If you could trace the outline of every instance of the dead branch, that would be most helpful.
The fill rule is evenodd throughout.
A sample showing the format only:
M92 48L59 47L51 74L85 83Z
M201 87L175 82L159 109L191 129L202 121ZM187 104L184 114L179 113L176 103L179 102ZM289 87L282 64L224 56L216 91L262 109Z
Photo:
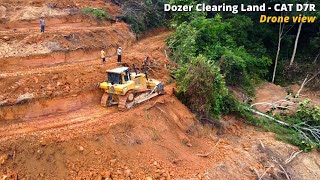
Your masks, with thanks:
M298 97L300 94L300 93L306 84L308 83L320 74L320 69L319 71L309 78L309 74L308 73L302 84L301 85L300 89L298 90L297 95Z
M251 107L259 105L269 105L273 107L271 108L279 108L286 109L290 109L291 106L289 106L290 105L295 105L295 103L291 101L285 99L281 99L283 100L279 100L274 102L263 102L255 103L250 106ZM281 103L282 102L286 102L287 104L288 102L288 106L283 106L277 104Z
M271 166L267 168L264 172L259 178L259 180L261 180L265 175L267 171L270 171L268 170L272 167Z
M280 173L281 171L284 175L285 173L285 175L287 179L287 180L291 180L290 176L288 174L284 168L281 164L282 163L280 163L273 157L271 157L272 161L276 163L278 166L279 164L279 166L281 169Z
M309 74L308 73L306 77L301 85L301 86L298 91L296 95L299 96L300 94L300 93L305 85L308 79Z
M158 104L164 104L164 101L157 101L149 107L146 108L146 110L149 110L154 107Z
M168 60L168 58L167 51L165 49L164 51L165 55Z
M291 180L290 176L288 174L281 164L279 163L278 162L279 167L283 170L282 171L285 175L287 179L287 180Z
M215 141L215 137L213 137L213 136L210 132L210 136L209 134L210 138L210 140Z
M307 124L304 122L297 124L291 125L287 123L276 119L270 116L253 109L249 108L248 110L256 114L266 118L269 120L273 121L287 127L292 128L293 128L302 135L304 139L310 142L312 142L311 138L312 139L313 139L319 143L320 143L320 127L318 126L311 126Z
M304 151L301 150L299 151L298 151L294 153L292 153L290 157L285 161L285 164L289 164L296 156L302 152Z
M256 114L266 118L272 121L274 121L285 126L289 127L291 126L287 123L276 119L268 115L262 113L253 109L250 109L248 110Z
M163 114L165 114L167 113L158 106L155 106L156 108L160 110Z
M253 169L254 171L259 179L260 179L260 176L258 172L254 167Z
M262 148L265 149L265 147L261 140L259 140Z
M211 151L205 154L196 154L197 156L204 157L208 157L214 150L216 146L220 143L221 139L218 140L218 141L214 146Z

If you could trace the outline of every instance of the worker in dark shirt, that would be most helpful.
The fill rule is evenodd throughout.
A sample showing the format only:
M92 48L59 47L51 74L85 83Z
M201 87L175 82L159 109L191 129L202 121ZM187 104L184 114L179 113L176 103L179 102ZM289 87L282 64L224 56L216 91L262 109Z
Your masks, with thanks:
M147 80L148 80L147 67L148 66L144 65L142 66L142 70L145 75Z
M149 66L149 57L146 57L143 61L143 65L147 66L148 64Z
M135 72L136 76L138 74L137 70L137 66L136 68L135 64L133 64L133 68Z

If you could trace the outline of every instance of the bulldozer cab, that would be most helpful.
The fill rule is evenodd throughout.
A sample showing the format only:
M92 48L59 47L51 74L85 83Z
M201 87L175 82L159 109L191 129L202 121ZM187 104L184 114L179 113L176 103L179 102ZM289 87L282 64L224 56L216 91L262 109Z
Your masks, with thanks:
M104 82L98 84L99 88L104 89L104 94L101 99L101 106L105 107L113 105L118 105L119 109L123 110L128 109L132 107L156 96L164 94L164 84L161 82L154 79L147 79L145 74L141 73L138 74L134 73L130 74L129 67L120 67L111 70L107 70L107 80Z
M130 72L128 67L120 67L122 68L118 68L110 70L107 71L107 82L111 83L112 85L115 84L126 84L124 83L130 80Z

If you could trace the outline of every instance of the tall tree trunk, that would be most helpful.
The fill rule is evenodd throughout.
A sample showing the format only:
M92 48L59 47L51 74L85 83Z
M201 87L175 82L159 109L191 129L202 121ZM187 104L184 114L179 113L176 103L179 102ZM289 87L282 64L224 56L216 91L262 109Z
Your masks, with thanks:
M303 24L302 21L299 25L299 26L296 38L293 52L290 62L290 66L293 64L295 57L298 43L301 31L302 25Z
M278 47L275 61L274 70L273 69L272 83L274 83L275 79L276 72L277 68L278 60L281 48L281 44L282 36L284 28L284 23L283 26L280 22L279 32L278 41Z
M281 47L281 39L279 38L278 44L278 48L276 57L275 62L273 73L272 79L272 83L274 83L275 79L276 71L277 69L278 59Z

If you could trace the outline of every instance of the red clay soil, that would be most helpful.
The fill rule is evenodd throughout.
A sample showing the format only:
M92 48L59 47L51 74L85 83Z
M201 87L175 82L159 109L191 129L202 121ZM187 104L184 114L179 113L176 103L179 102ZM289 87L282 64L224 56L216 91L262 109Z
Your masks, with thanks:
M172 84L166 87L166 95L153 99L146 103L125 112L119 112L116 107L107 109L100 107L99 102L101 95L95 88L92 79L92 87L87 90L72 91L68 91L63 95L44 97L24 104L6 107L11 109L11 116L21 115L15 121L2 121L0 131L0 173L5 177L23 179L104 179L108 177L115 179L144 179L148 177L155 179L179 179L183 178L208 179L256 179L256 171L260 176L265 172L264 178L285 179L284 174L280 172L280 167L274 163L273 159L280 162L290 176L296 179L316 179L320 178L319 169L319 154L315 152L307 154L302 153L287 166L284 162L297 148L275 140L274 135L270 133L259 132L254 128L244 124L241 119L233 117L224 117L217 129L201 125L195 118L193 114L172 95ZM92 65L82 69L74 63L40 68L18 72L14 74L8 73L5 78L17 77L19 78L37 76L46 78L51 77L49 83L63 78L52 78L51 72L55 72L59 75L72 72L76 73L76 77L83 79L93 76L97 79L104 79L104 69L116 67L114 56L111 64L102 65L99 59L87 63ZM139 64L144 56L143 52L160 64L159 74L154 76L165 81L170 79L164 65L169 62L165 57L165 37L170 33L164 32L159 35L141 40L128 50L125 57L127 63ZM201 157L196 154L205 154L212 152L206 157ZM90 72L82 72L83 69L92 69ZM94 68L99 69L99 73L95 74ZM79 69L68 68L74 66ZM72 77L68 82L73 82Z
M113 179L144 179L149 176L155 179L173 179L186 178L209 179L253 179L257 176L255 171L261 175L267 170L266 178L273 178L280 179L284 178L278 167L274 166L270 169L273 159L281 163L291 177L298 179L308 179L319 178L319 156L316 152L307 154L300 154L290 165L284 165L284 161L298 148L274 140L274 134L258 132L253 128L243 124L242 120L231 117L224 117L220 128L210 128L199 124L192 113L174 97L170 93L172 87L168 86L166 90L167 94L150 101L126 112L120 112L115 108L107 109L94 105L66 114L54 115L33 119L15 124L3 125L0 134L0 153L1 173L14 179L17 175L19 179L101 179L109 177ZM196 154L206 154L212 152L206 157L201 157Z
M48 18L48 22L60 26L48 28L48 32L44 34L37 33L32 35L28 34L27 21L36 30L36 20L6 20L5 24L9 27L23 21L16 31L0 30L0 37L10 37L0 40L12 46L16 40L23 48L55 42L63 47L69 47L66 51L57 51L31 52L27 54L20 53L0 59L0 179L148 179L255 179L263 175L262 179L285 179L284 170L293 179L320 179L320 156L318 152L299 154L289 165L283 162L298 148L275 140L273 133L260 132L253 127L246 125L243 120L232 116L223 117L220 123L216 122L216 127L202 125L186 107L172 95L173 86L168 67L174 66L167 57L165 39L171 32L164 30L159 30L145 36L137 42L125 23L102 24L85 21L82 16L67 17L59 15ZM115 52L117 46L123 46L123 62L140 66L144 58L150 56L153 67L149 75L166 83L166 94L158 97L125 112L119 112L116 107L104 108L98 104L102 93L95 85L104 80L106 70L117 67ZM38 12L37 6L43 8L43 4L55 3L55 13L61 13L60 9L87 5L91 7L107 8L117 6L103 1L32 1L2 1L4 6L9 9L24 5ZM278 94L282 96L283 91L275 91L269 95L263 88L257 93L257 100L269 101ZM99 57L102 46L106 46L108 51L107 64L102 64ZM19 98L31 94L32 98L25 102L15 103ZM119 6L115 10L109 14L118 14ZM20 12L17 8L9 17L13 17L15 12ZM69 41L78 37L78 43ZM77 49L75 45L80 45L85 48ZM61 21L57 21L58 17L64 17Z
M29 68L21 71L2 73L0 76L4 83L0 85L0 102L15 102L17 99L25 94L32 94L34 100L63 97L74 96L94 91L100 96L100 94L96 87L96 83L103 81L105 78L105 70L117 67L115 55L107 58L107 63L103 65L99 58L100 52L92 52L95 53L92 57L97 57L92 60L88 60L81 62L69 62L62 64L58 64L51 66L36 68ZM124 52L123 61L131 66L134 63L140 67L145 57L149 56L151 60L155 62L153 71L149 72L151 76L165 82L169 81L170 78L165 67L169 62L164 53L165 46L165 42L163 41L168 34L168 31L161 34L141 41L132 47L123 49ZM0 113L0 119L15 119L25 115L12 110L12 107L4 107ZM29 109L30 105L28 104L23 104L18 106L21 109ZM151 44L146 49L144 44ZM77 59L76 55L74 58Z

